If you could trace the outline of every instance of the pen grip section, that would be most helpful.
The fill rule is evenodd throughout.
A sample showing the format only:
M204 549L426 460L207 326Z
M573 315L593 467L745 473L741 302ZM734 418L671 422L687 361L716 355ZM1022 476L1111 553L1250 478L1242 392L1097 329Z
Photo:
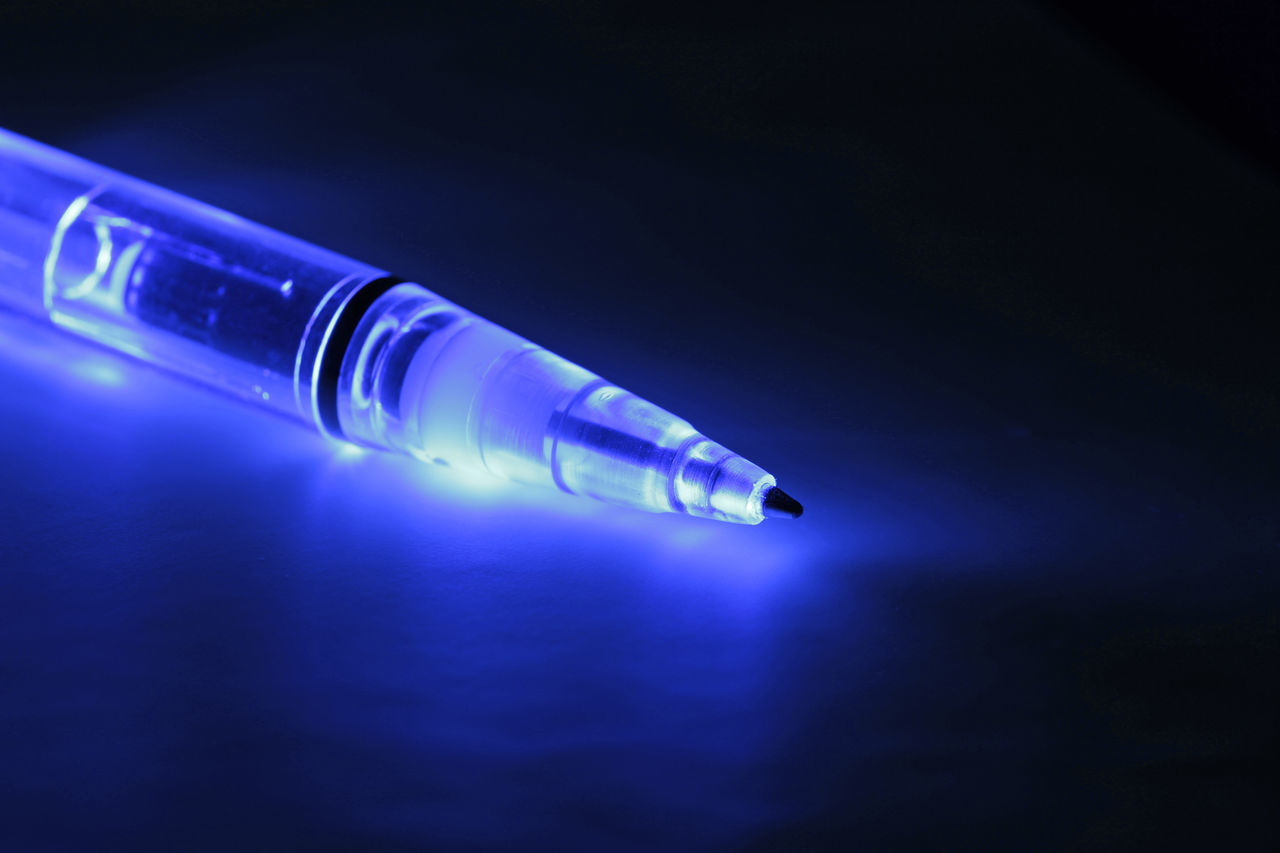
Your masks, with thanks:
M760 520L760 491L773 482L766 473L702 436L687 422L530 341L462 309L416 284L399 283L373 302L363 316L345 353L338 383L338 410L342 436L359 443L407 452L419 458L523 482L552 486L612 503L658 512L673 511L750 523Z

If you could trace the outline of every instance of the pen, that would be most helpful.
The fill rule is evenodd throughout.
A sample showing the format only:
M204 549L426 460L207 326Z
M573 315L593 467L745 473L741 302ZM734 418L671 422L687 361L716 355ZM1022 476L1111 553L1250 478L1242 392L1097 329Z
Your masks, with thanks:
M0 304L314 427L330 437L577 494L644 510L677 512L752 525L769 516L798 517L803 510L765 470L704 436L684 420L410 281L0 129Z

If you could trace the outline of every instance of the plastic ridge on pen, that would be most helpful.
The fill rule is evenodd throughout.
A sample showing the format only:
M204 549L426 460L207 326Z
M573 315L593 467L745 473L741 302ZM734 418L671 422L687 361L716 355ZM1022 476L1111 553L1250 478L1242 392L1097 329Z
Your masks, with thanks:
M0 129L0 303L316 428L331 437L634 507L754 524L768 517L798 517L803 510L765 470L699 433L688 422L414 283Z

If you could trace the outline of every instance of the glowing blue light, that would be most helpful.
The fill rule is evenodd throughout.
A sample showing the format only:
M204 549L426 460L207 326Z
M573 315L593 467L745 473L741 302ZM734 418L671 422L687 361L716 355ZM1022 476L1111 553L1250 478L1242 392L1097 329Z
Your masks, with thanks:
M775 481L766 471L708 439L676 416L415 284L398 282L382 271L0 130L0 177L7 192L0 199L0 258L18 258L0 268L0 301L85 337L306 423L332 437L449 464L457 476L479 472L652 511L670 511L753 524L763 519L763 494Z

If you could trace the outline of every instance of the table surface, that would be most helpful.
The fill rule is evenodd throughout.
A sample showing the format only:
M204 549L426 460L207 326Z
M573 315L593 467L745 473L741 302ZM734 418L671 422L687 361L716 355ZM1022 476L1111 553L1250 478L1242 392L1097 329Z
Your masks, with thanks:
M1245 289L1274 277L1280 193L1269 175L1032 5L907 3L828 39L752 25L716 37L533 12L286 25L218 55L142 57L173 70L130 89L116 70L76 119L46 107L74 74L47 74L4 102L16 130L418 280L676 412L769 470L808 507L802 520L745 527L623 511L558 494L456 476L389 455L345 450L292 425L24 320L0 315L0 472L0 846L7 850L160 849L495 849L554 850L947 848L1129 849L1157 843L1261 850L1275 826L1280 519L1271 343Z

